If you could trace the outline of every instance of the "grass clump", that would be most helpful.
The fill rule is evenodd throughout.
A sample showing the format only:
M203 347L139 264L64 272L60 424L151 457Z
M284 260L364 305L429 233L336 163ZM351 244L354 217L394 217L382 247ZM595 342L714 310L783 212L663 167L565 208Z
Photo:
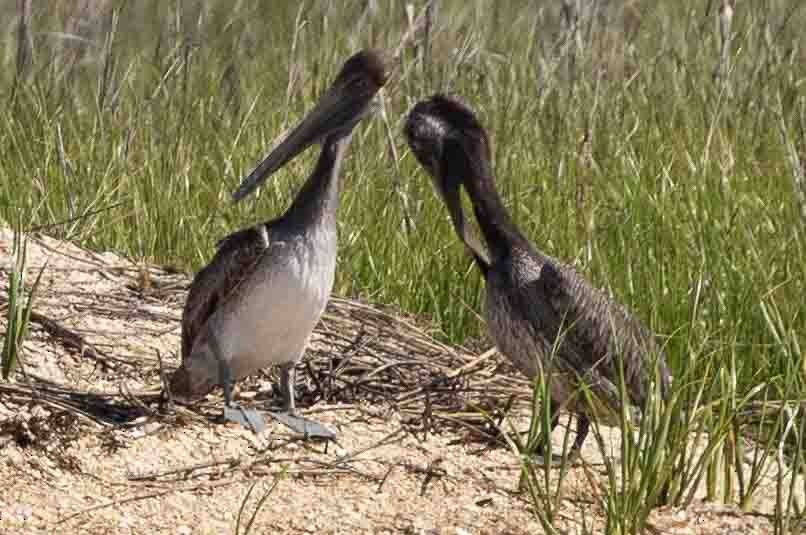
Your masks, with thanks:
M13 234L12 251L13 263L8 274L5 304L5 321L6 327L3 339L2 352L0 356L0 368L2 372L3 379L8 380L16 368L22 364L21 356L23 344L27 336L35 295L46 266L41 268L31 288L27 289L25 285L27 238L22 233L19 223Z

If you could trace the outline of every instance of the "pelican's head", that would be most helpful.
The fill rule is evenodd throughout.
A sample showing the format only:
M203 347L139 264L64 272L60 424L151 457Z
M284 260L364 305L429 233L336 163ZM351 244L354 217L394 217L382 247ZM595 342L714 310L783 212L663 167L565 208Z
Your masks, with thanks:
M350 57L345 63L333 83L322 96L316 105L290 133L242 182L232 196L236 203L254 190L271 175L311 145L318 143L327 138L348 136L356 125L373 110L372 103L378 92L385 84L389 75L389 63L384 52L375 50L363 50Z
M170 391L173 399L182 403L191 403L203 398L212 391L216 384L209 374L198 373L191 367L186 367L183 363L172 375L170 379Z
M459 189L460 185L472 177L491 177L490 166L490 148L487 134L471 109L456 97L438 94L428 99L420 102L409 112L404 129L407 141L417 160L432 178L434 185L447 207L454 226L460 238L468 245L468 238L465 232Z

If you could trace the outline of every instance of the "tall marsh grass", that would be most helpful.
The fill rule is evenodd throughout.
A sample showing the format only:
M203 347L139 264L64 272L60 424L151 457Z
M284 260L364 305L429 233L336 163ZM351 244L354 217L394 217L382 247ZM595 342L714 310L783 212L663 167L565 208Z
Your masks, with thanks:
M575 264L594 283L607 288L663 337L675 379L673 396L683 431L708 432L708 446L700 452L670 450L662 460L641 457L641 438L631 463L675 474L670 500L681 505L691 499L691 485L705 477L711 498L751 505L759 474L740 472L747 437L792 467L802 467L806 376L806 199L803 175L806 157L806 6L791 1L709 2L585 0L555 1L443 0L401 51L400 66L385 93L389 132L381 120L368 121L356 132L343 176L337 292L391 304L430 319L442 337L457 342L484 336L478 314L483 286L454 237L445 212L398 133L404 113L419 99L439 90L457 92L477 109L492 138L498 184L516 222L541 250ZM214 242L233 229L275 216L284 210L317 156L313 150L288 167L252 200L233 206L228 195L277 137L308 109L349 54L368 44L395 50L425 6L419 2L117 1L45 4L0 0L0 101L0 219L22 210L29 228L124 254L138 262L148 260L195 270L211 257ZM657 496L654 481L632 497L607 502L612 514L639 507L641 497ZM781 498L781 520L802 514L803 505ZM724 4L732 4L729 25L724 19Z

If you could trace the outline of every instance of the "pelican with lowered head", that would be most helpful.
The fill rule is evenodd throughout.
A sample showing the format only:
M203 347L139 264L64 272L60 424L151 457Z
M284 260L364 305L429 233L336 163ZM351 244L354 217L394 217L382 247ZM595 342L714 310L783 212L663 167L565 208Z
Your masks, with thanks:
M262 417L255 411L232 407L231 383L275 363L281 367L280 387L286 412L270 414L291 428L309 436L333 437L332 433L320 425L295 414L295 364L301 360L312 332L324 310L333 286L337 253L337 214L340 166L356 125L372 112L374 99L387 80L388 72L383 53L366 49L350 57L315 107L256 168L242 183L232 196L236 202L244 198L270 176L311 145L321 143L321 153L313 171L286 212L278 218L230 234L219 242L215 256L193 279L183 312L181 352L182 364L171 377L170 388L173 396L183 401L201 398L219 384L224 388L225 418L247 425L258 431L264 427Z
M622 405L619 384L623 376L629 403L644 409L654 380L658 379L661 396L666 397L671 378L662 350L651 333L637 318L599 289L592 286L571 267L535 249L513 222L495 187L488 136L472 110L456 97L437 95L417 104L408 115L404 129L409 146L422 167L431 175L435 188L446 205L455 230L481 272L486 286L484 313L488 330L498 349L528 378L544 376L550 397L552 429L557 425L560 407L577 416L577 432L570 454L577 455L588 433L592 416L611 420ZM466 191L486 246L482 247L466 229L460 196L460 186ZM590 403L580 391L583 386L591 394ZM552 463L561 460L562 456L552 456Z

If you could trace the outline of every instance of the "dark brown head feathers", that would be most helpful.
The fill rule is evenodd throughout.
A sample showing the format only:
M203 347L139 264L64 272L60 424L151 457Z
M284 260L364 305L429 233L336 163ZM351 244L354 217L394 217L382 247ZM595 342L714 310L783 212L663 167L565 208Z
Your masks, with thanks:
M448 124L456 130L467 131L484 131L483 127L471 108L456 96L443 94L436 94L429 99L418 103L412 111L414 113L430 115L440 119Z
M433 135L438 133L443 138L442 142L446 143L452 140L461 143L467 149L478 154L489 161L490 157L490 145L486 131L470 107L455 95L437 94L420 102L411 110L405 129L411 140L411 134L430 130Z
M388 79L389 73L388 63L385 53L379 50L373 49L365 49L353 55L346 61L339 74L339 78L361 75L366 76L378 88L383 87Z

